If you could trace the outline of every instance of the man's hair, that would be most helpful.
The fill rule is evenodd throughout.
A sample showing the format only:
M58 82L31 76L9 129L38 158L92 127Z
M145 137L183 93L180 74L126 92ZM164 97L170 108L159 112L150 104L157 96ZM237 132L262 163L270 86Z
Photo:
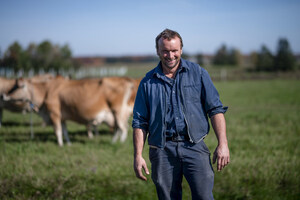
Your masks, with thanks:
M180 39L181 45L181 50L183 46L183 42L181 37L179 33L175 31L168 29L166 29L160 33L156 38L156 49L157 51L159 46L158 43L160 39L161 38L170 40L176 38L174 37L178 37Z

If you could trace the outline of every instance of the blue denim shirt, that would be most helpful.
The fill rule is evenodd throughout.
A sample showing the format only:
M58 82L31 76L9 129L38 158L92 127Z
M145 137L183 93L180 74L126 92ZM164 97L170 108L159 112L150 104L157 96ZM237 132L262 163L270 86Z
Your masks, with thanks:
M208 133L210 128L209 125L208 118L218 113L225 113L229 107L223 107L219 95L210 78L206 70L194 63L181 59L182 70L178 72L177 77L179 75L180 85L177 89L177 94L180 95L181 105L187 128L187 132L192 143L199 143ZM161 68L160 63L157 67L147 73L145 77L141 80L136 97L133 113L132 127L142 129L149 133L148 138L148 144L156 147L163 148L166 142L166 124L167 102L166 93L163 80L161 78L162 74L158 72Z
M159 72L160 76L164 82L165 89L166 93L167 111L166 116L166 137L170 137L179 135L183 135L187 134L186 131L186 126L184 116L182 110L181 105L180 95L178 95L178 88L180 87L179 82L179 76L176 75L183 69L181 65L179 66L178 70L174 79L168 77L164 75L162 69L161 65L160 64Z

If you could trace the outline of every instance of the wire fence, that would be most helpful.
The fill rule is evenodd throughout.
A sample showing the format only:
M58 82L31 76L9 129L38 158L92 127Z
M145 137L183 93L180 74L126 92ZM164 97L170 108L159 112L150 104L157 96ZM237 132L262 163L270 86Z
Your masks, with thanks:
M88 67L76 69L72 68L65 70L61 69L57 72L54 70L45 71L40 69L37 73L30 69L27 73L23 69L16 72L12 69L8 67L0 67L0 77L13 78L26 77L30 78L36 75L41 75L47 73L55 75L59 74L65 77L69 77L73 79L92 78L96 77L119 76L126 76L134 78L142 78L150 69L149 67L141 66L137 67L121 65L119 66L114 66L92 67ZM283 79L295 79L300 80L300 70L298 70L287 72L250 72L240 68L219 68L221 69L213 68L207 68L211 78L215 81L221 81L244 80L264 80L280 78Z
M119 67L92 67L86 68L72 69L74 68L66 69L61 69L57 72L54 70L48 70L50 71L38 70L40 71L36 72L33 70L26 71L22 70L22 69L16 72L12 69L8 67L4 67L0 68L0 77L13 78L26 77L30 77L47 73L55 75L57 74L67 77L65 76L71 77L75 79L78 79L88 77L95 77L116 76L123 76L127 74L128 68L125 66L121 66Z

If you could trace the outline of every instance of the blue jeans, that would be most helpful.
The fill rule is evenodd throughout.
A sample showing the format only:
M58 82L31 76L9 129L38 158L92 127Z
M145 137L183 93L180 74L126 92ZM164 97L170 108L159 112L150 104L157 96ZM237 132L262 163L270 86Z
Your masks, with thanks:
M152 172L151 177L156 187L157 195L160 200L182 200L182 179L184 175L190 187L193 200L213 200L213 195L212 193L214 181L214 173L210 159L210 153L203 140L195 145L187 141L178 142L170 141L166 142L166 145L164 149L150 147L149 156L151 163Z

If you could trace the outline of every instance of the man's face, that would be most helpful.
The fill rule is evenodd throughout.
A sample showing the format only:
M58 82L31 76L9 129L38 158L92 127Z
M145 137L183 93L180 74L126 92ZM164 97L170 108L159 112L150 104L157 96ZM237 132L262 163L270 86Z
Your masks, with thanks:
M160 39L158 43L157 55L159 56L162 63L162 67L165 69L170 70L174 68L177 68L179 65L182 52L180 39L177 37L175 37L170 40L161 38Z

